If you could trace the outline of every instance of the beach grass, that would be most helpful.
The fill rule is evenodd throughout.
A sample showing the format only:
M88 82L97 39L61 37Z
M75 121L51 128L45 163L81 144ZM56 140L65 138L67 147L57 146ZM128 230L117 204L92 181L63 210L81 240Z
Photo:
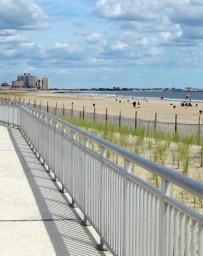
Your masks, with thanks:
M84 120L80 120L74 117L60 116L62 118L86 130L103 137L104 138L141 156L147 157L152 160L162 165L175 169L183 174L183 175L188 176L200 182L203 182L203 170L202 166L203 162L203 141L200 146L197 140L194 136L186 136L179 133L177 134L169 134L162 131L150 131L141 127L134 129L131 127L123 127L119 129L115 124L107 124L103 122L96 122ZM176 186L172 190L173 196L182 202L198 211L202 210L203 201L191 195L186 193ZM139 176L154 186L160 189L161 182L160 177L144 170L135 165L134 166L133 171L136 176ZM114 153L110 153L107 158L122 166L123 162L123 159ZM197 148L199 155L192 153L193 147ZM197 160L199 163L199 168L195 167L192 162L196 165Z
M137 154L142 156L147 157L152 160L157 162L162 165L168 166L181 171L184 175L191 176L193 174L189 171L192 167L193 158L191 155L192 148L196 147L199 152L198 156L195 161L199 161L199 168L203 168L203 140L198 140L198 138L193 135L188 135L190 136L183 135L179 132L174 134L168 133L158 130L150 130L143 127L139 127L136 129L132 127L123 127L119 128L116 124L106 124L105 122L99 121L84 120L69 116L59 116L61 118L80 127L104 138L112 142Z

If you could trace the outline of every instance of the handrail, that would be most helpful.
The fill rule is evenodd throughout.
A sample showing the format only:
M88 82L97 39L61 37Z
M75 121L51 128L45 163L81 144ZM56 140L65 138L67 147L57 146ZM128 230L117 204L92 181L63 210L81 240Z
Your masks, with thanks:
M157 164L157 163L133 153L126 149L118 146L104 139L74 125L57 117L50 113L46 113L41 110L32 107L21 103L19 106L24 108L28 108L33 111L45 115L50 118L73 130L77 133L80 134L86 138L95 142L99 144L107 149L119 154L125 159L131 162L133 162L147 170L152 172L157 175L182 188L188 191L201 198L203 198L203 184L197 181L196 181L189 177L185 176L178 172L170 168Z
M133 162L147 170L180 187L188 191L201 198L203 198L203 184L197 181L196 181L189 177L185 176L171 168L166 167L162 166L151 160L142 157L134 153L133 153L126 149L118 146L102 138L80 128L57 117L52 114L43 112L43 111L29 107L30 110L43 114L56 121L61 123L63 125L68 127L76 132L76 133L80 134L86 138L95 142L99 144L107 149L119 154L125 159L131 162Z

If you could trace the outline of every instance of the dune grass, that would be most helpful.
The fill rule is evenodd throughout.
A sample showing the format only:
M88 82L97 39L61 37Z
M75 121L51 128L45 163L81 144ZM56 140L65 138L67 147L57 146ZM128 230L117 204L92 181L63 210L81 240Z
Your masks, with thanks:
M181 172L182 174L190 177L200 182L203 182L203 139L193 135L187 136L177 133L172 134L157 130L150 130L143 127L139 127L135 129L132 127L124 127L120 128L114 124L109 124L99 121L84 120L68 116L61 116L59 117L71 123L106 139L137 154L157 162L162 165L167 166ZM200 209L203 204L203 201L195 197L189 196L177 188L174 189L175 197L183 202L188 204L196 209ZM156 176L151 173L144 174L146 170L141 170L135 165L133 171L134 169L135 174L142 177L155 186L160 188L160 177ZM112 152L107 157L118 164L123 164L122 159ZM194 147L197 152L194 154Z

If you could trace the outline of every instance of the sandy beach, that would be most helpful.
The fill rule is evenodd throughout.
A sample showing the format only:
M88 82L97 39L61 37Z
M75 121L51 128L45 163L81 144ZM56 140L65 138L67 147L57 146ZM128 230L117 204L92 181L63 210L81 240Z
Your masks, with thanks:
M192 107L182 107L178 101L143 99L145 98L139 100L140 105L133 108L133 101L136 101L138 104L138 100L119 97L112 97L70 94L57 93L45 92L32 93L22 92L16 93L10 92L12 93L5 95L8 97L13 98L19 99L19 95L22 100L29 101L33 103L35 100L37 105L38 104L46 105L48 100L50 107L55 107L57 102L58 108L63 108L63 103L66 109L72 109L72 101L74 110L82 111L84 105L86 112L93 112L94 110L93 104L95 104L96 112L100 114L105 114L107 107L109 115L119 115L120 111L121 111L123 117L135 118L135 111L137 111L138 118L146 120L155 120L155 113L157 113L157 120L165 122L174 122L175 118L175 114L178 114L178 123L190 123L197 124L200 116L201 120L201 123L203 123L203 114L200 114L200 111L203 110L203 103L198 103L198 107L194 102ZM0 93L1 96L6 96L4 95Z

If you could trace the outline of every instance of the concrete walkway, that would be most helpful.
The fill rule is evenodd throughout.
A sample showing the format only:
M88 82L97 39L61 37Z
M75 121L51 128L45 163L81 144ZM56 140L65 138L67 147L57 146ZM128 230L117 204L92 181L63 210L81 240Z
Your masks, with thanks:
M45 171L17 129L10 128L9 130L5 127L0 126L0 256L51 256L55 255L62 256L88 256L107 255L99 252L95 249L95 243L88 229L80 225L74 210L68 207L66 198L63 194L59 193L55 184L51 181L50 177Z

